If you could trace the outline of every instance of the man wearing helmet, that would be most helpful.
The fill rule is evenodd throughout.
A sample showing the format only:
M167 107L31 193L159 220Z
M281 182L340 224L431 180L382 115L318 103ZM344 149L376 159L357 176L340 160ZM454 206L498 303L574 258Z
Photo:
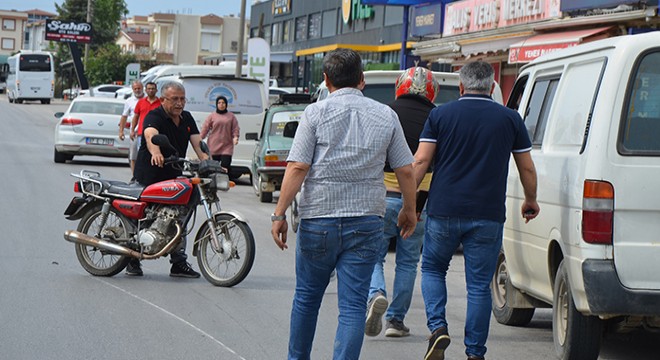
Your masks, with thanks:
M384 232L378 261L375 266L371 280L365 332L366 336L377 336L382 330L382 316L387 309L385 336L390 337L408 336L410 331L403 323L411 302L424 233L424 221L425 215L421 215L429 188L432 169L430 167L419 189L417 210L418 223L413 234L405 240L399 235L400 230L397 226L397 216L403 204L400 189L392 168L386 163L385 170L386 202L387 206L384 222ZM431 71L421 67L413 67L404 71L396 81L396 100L389 105L398 115L408 145L413 154L417 150L419 138L429 113L435 106L433 101L439 90L438 85ZM388 307L383 267L388 248L389 240L396 237L396 266L391 305Z

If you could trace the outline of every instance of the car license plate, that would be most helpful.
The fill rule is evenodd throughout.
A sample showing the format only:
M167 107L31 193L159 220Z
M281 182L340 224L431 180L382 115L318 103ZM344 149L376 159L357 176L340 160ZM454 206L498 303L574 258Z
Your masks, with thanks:
M86 144L97 145L102 145L113 146L114 144L114 139L96 138L86 138Z

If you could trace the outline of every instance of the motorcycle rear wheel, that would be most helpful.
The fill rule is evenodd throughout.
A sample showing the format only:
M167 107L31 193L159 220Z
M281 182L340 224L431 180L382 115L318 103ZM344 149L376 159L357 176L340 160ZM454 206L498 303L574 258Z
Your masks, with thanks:
M215 286L231 287L243 281L252 268L255 256L255 242L251 230L247 224L228 214L216 214L215 219L217 226L218 237L232 246L230 250L227 246L217 253L212 246L211 230L206 222L197 233L195 243L198 248L197 259L200 270L204 277Z
M116 275L124 269L130 260L130 258L125 256L109 252L93 246L85 245L76 243L75 248L77 257L82 267L89 273L96 276L103 276L108 277ZM102 217L101 205L99 204L89 209L81 219L77 230L90 236L97 237L110 242L115 242L109 234L114 234L114 237L123 238L127 238L130 227L126 220L122 217L118 211L113 208L110 209L107 220L104 227L100 228Z

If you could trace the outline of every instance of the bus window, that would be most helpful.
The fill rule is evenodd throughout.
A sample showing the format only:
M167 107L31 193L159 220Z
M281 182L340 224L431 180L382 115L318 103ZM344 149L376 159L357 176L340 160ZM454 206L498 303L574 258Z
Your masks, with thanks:
M20 71L33 72L46 72L51 71L51 64L50 57L46 55L23 55L20 57L19 68Z

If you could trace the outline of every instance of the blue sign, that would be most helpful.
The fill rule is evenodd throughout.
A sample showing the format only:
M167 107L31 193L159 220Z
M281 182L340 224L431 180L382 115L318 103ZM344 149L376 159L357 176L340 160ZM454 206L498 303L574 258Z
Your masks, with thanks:
M579 10L596 9L598 8L603 9L612 8L622 4L636 4L641 1L626 0L628 1L622 0L573 0L571 1L562 1L560 5L560 10L563 12ZM645 0L647 6L651 6L658 5L658 0Z
M411 21L411 36L423 36L433 34L442 34L442 12L444 5L440 3L416 7L413 8L413 13Z

